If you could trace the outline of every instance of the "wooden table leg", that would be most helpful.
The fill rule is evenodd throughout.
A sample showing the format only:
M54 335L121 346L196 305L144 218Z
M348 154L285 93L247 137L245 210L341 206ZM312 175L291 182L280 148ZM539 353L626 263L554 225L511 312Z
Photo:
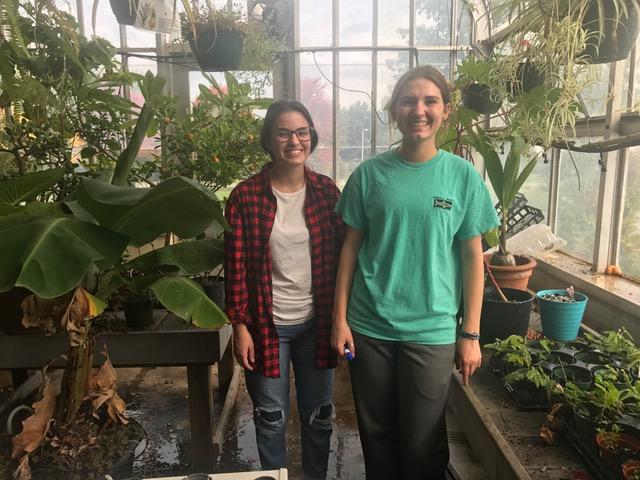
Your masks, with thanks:
M236 363L233 351L233 342L229 341L227 347L218 364L218 395L224 398L228 390L231 380L233 376Z
M211 366L204 364L187 365L187 372L191 437L191 449L194 465L199 469L208 470L215 463L217 452L214 451L212 421L212 405Z

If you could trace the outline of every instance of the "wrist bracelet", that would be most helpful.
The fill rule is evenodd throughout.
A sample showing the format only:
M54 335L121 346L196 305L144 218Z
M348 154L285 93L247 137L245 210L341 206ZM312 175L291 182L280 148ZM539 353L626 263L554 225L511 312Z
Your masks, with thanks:
M480 336L479 333L473 333L462 330L459 333L459 337L461 338L473 340L479 340Z

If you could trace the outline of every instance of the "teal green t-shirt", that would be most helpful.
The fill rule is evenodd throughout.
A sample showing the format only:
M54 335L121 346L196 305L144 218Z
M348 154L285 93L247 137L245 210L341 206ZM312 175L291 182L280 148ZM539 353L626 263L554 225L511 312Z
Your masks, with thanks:
M499 222L487 189L481 177L470 163L451 153L440 150L432 159L424 163L413 163L405 160L395 151L386 152L362 163L351 175L336 206L346 224L365 233L358 255L358 263L353 280L347 314L350 327L361 334L384 340L406 341L430 345L441 345L455 342L455 317L459 307L462 281L460 242L476 236L497 226Z

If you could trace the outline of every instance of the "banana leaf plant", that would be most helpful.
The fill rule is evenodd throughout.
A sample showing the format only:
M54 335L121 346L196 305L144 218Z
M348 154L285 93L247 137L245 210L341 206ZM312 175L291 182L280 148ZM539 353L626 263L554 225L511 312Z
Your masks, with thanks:
M485 238L491 246L498 246L498 250L491 259L491 265L516 265L514 256L507 251L507 232L509 221L509 213L511 205L520 189L535 168L538 158L538 154L530 155L530 148L520 134L512 134L508 140L511 146L504 165L504 167L499 157L495 140L491 139L481 127L466 130L469 144L473 146L483 158L488 178L501 206L501 226L485 234ZM524 157L527 162L521 170L521 163Z
M182 177L170 178L150 188L127 187L128 176L143 139L154 125L153 96L159 94L163 80L148 73L142 86L147 102L140 112L127 147L120 154L110 183L83 177L75 191L59 202L41 201L42 194L62 179L65 173L63 168L43 170L0 181L0 281L0 293L22 286L33 293L22 302L24 326L41 326L47 332L62 330L69 333L69 350L60 393L56 398L47 379L43 387L43 399L35 405L34 415L24 422L22 432L13 439L12 456L20 461L15 478L30 479L28 455L46 440L48 430L69 427L85 413L83 405L89 402L91 412L97 415L98 408L104 407L112 421L126 423L124 404L115 391L115 372L108 361L101 369L92 369L95 338L92 332L92 321L106 307L106 300L113 291L125 284L134 289L150 288L166 308L186 320L205 328L218 328L227 321L226 316L206 295L200 286L186 276L209 270L222 262L222 246L219 239L198 239L210 225L228 228L218 199L209 190L193 180ZM185 240L179 244L166 246L130 260L127 248L144 245L170 232ZM128 273L133 269L140 274L132 279ZM111 386L105 390L105 382Z

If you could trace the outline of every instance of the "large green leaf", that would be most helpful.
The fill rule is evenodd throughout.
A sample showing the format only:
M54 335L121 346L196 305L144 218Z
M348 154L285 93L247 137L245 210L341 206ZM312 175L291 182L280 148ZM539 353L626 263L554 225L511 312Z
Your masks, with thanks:
M224 258L224 248L222 239L207 239L201 240L184 242L154 250L138 257L127 263L125 267L147 272L155 272L180 271L188 275L192 275L208 271L221 264Z
M0 181L0 203L12 205L16 205L21 202L31 200L61 180L64 174L64 168L55 168L31 173L18 177Z
M219 200L207 189L191 179L180 177L173 177L149 189L116 186L88 179L83 180L78 190L77 199L80 206L86 210L103 226L129 236L138 245L150 242L161 234L172 232L183 238L192 238L200 234L214 221L226 225Z
M503 208L509 209L510 206L517 192L514 188L520 168L520 160L525 146L523 138L518 135L514 135L511 139L511 147L506 159L503 173L502 186L502 191L498 194Z
M128 243L128 238L95 225L69 218L34 217L23 215L10 215L0 218L0 252L4 252L0 257L0 292L6 291L15 286L25 287L43 298L52 298L63 294L75 288L81 281L86 272L96 263L107 264L117 262Z
M158 299L168 310L187 321L191 321L197 326L203 328L219 328L229 321L223 311L210 299L206 295L200 286L192 280L182 277L167 276L160 279L151 286Z

